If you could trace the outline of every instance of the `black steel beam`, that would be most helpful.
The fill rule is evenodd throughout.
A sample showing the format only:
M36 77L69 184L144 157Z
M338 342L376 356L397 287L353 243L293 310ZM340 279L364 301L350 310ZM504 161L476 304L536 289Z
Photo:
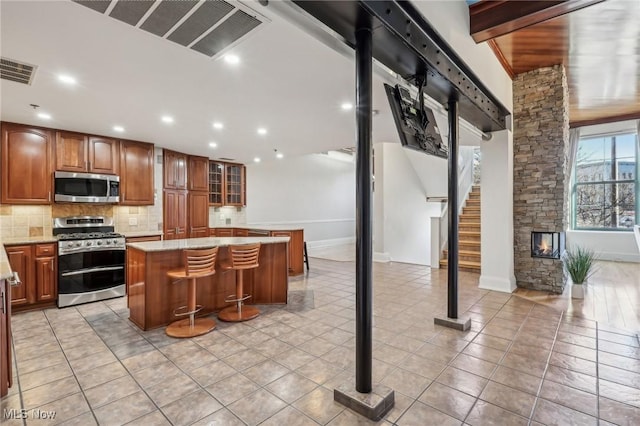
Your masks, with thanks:
M425 94L444 105L452 98L458 98L460 116L484 132L502 130L506 128L506 116L511 113L492 95L488 89L456 53L436 32L410 2L391 0L322 1L294 0L296 4L337 33L351 46L355 48L355 30L360 14L364 11L372 16L373 40L373 57L393 71L407 79L416 75L427 75Z
M458 105L457 100L453 99L448 102L449 146L448 171L448 251L447 255L448 269L448 318L458 318L458 238L459 240L458 231L459 226L458 213L458 162L459 130Z
M356 151L356 349L356 391L368 394L372 389L372 214L372 101L372 40L371 17L363 13L355 31L356 43L356 122L357 128Z

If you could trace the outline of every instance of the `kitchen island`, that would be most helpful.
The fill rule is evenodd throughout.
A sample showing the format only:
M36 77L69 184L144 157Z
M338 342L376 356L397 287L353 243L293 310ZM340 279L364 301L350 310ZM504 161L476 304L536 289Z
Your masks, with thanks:
M128 301L131 321L143 330L148 330L164 326L175 320L174 309L186 305L187 297L186 282L173 282L167 275L167 271L183 267L182 251L186 249L201 249L219 247L216 263L216 273L210 277L198 279L196 302L204 307L199 314L210 314L232 304L224 302L226 297L235 293L235 271L223 271L219 265L229 258L228 245L261 243L258 268L245 271L244 284L245 292L253 296L245 303L252 304L286 304L288 287L287 237L239 237L217 238L210 237L131 243L127 243L126 264L126 274Z

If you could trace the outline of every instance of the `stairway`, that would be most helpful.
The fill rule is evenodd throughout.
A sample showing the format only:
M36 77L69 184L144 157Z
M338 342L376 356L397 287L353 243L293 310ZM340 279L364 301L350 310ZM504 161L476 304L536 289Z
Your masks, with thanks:
M481 271L480 228L480 185L473 185L472 190L469 194L465 205L459 218L459 256L458 260L459 266L459 270L478 273ZM447 268L447 251L445 248L440 264L440 268Z

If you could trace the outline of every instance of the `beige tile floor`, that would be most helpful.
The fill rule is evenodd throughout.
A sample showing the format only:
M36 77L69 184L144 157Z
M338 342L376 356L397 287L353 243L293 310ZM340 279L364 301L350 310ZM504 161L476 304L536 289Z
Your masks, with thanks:
M260 318L241 324L221 324L210 334L189 340L175 340L164 335L163 329L143 333L128 321L125 299L14 315L15 385L1 403L1 409L28 409L26 424L107 425L318 425L362 425L371 423L333 401L333 388L346 381L354 381L354 263L313 259L311 273L291 280L289 305L265 308ZM413 265L392 263L374 265L374 325L373 378L396 391L396 405L380 424L417 425L540 425L640 424L640 345L636 335L515 296L479 290L477 274L461 273L459 309L472 317L472 330L463 333L433 325L433 316L442 314L446 305L446 272ZM54 420L36 420L33 414L56 411ZM3 419L2 424L21 425L24 421Z

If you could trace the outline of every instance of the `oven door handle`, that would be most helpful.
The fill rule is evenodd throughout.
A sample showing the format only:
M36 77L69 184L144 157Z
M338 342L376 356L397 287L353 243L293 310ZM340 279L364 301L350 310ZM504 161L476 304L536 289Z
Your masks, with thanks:
M125 251L127 248L119 246L114 247L110 246L106 246L104 247L93 247L89 249L85 247L71 248L65 248L59 249L59 256L63 256L69 254L83 253L103 251Z
M61 277L65 277L83 274L88 273L108 271L124 270L124 266L114 266L112 267L100 267L87 269L77 270L79 271L66 272L61 274Z

